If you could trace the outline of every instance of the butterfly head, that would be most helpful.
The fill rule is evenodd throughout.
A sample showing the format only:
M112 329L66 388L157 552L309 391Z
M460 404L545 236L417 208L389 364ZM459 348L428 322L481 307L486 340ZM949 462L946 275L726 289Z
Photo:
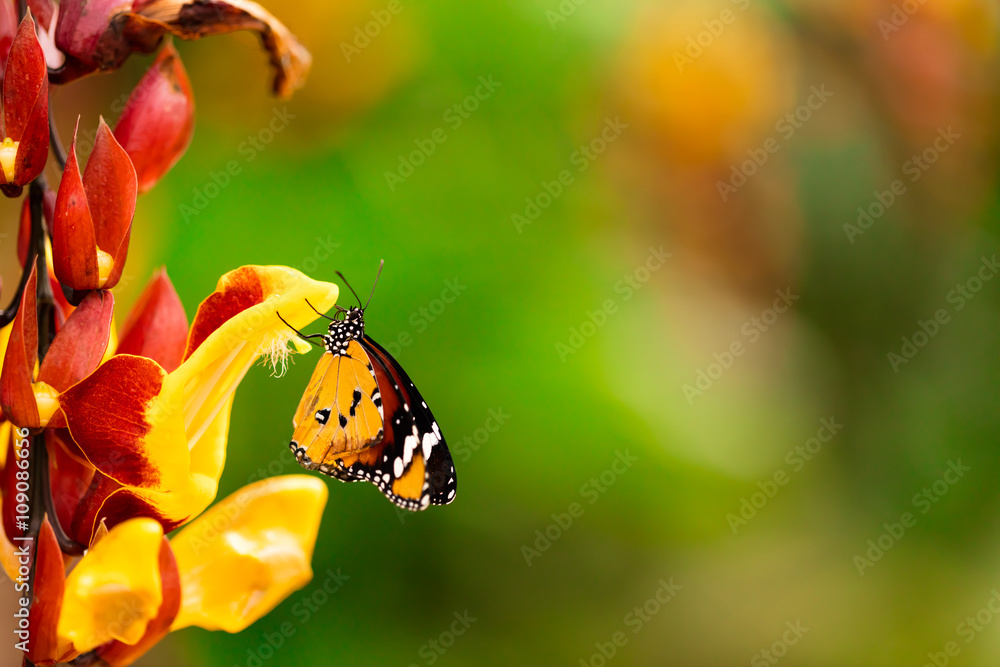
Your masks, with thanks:
M342 311L343 319L332 319L328 328L328 333L323 338L325 347L331 354L345 355L350 342L364 337L364 314L361 308L353 307Z

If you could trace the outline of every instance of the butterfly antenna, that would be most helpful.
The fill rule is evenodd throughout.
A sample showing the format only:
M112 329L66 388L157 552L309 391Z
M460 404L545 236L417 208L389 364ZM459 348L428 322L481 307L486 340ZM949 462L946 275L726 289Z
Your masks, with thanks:
M325 314L321 312L317 309L310 303L308 299L305 299L305 301L310 308L320 316L330 321L336 321L336 319ZM338 308L343 309L338 306Z
M360 307L361 302L356 292L344 276L340 271L336 271L336 275L338 275L344 283L354 295L358 302Z
M384 259L380 261L380 266L368 300L364 307L363 306L362 311L366 310L372 299L374 294L374 292L380 277L384 266Z

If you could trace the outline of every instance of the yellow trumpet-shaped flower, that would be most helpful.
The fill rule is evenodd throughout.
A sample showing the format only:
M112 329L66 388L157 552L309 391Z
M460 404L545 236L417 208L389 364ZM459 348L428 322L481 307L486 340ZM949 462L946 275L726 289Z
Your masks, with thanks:
M71 643L79 652L86 652L113 640L133 645L142 638L150 621L156 616L163 600L158 560L164 531L157 521L146 518L136 518L118 525L94 546L67 578L57 629L58 635Z
M326 485L317 478L299 475L263 480L243 488L216 505L181 531L171 542L180 574L182 594L181 610L172 626L172 630L194 625L211 630L221 629L231 633L239 632L266 614L293 592L302 587L312 579L311 558L327 493Z

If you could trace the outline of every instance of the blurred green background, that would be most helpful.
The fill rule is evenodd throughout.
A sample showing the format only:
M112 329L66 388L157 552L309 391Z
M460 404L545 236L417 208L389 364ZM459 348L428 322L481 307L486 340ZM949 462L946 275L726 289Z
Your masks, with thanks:
M989 266L1000 249L998 158L998 6L993 0L625 2L571 0L415 3L402 0L368 45L357 34L391 5L380 0L313 1L268 6L314 53L308 85L286 104L267 97L267 66L252 36L240 35L179 44L199 104L195 141L181 163L140 203L120 303L131 305L154 267L165 265L191 316L222 273L244 264L288 264L327 281L343 270L360 292L368 290L380 258L387 264L368 316L368 332L397 355L435 411L455 458L460 484L455 504L403 518L372 486L333 482L314 559L315 581L239 636L188 629L167 638L141 665L708 665L982 665L1000 660L1000 619L989 606L1000 588L1000 353L1000 283ZM317 356L300 357L280 380L256 367L238 389L220 498L262 475L299 473L287 454L291 418ZM114 118L109 102L135 84L149 60L135 57L121 73L86 80L62 92L65 107ZM331 572L349 577L339 590L308 614L302 610ZM245 149L277 113L289 122L261 151ZM232 159L242 171L221 188L207 188ZM272 656L265 646L288 622L294 631ZM812 442L826 419L842 426L828 442ZM449 635L456 613L476 619L460 636ZM441 292L457 283L461 294L445 305Z

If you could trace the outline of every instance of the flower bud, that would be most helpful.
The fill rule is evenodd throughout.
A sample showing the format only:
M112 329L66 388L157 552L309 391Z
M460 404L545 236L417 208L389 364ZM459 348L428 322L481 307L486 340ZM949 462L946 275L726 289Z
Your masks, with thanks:
M130 11L133 4L131 0L63 0L60 4L59 16L56 24L55 37L56 46L69 58L73 59L90 71L99 68L99 63L96 57L98 45L101 38L109 28L112 18L120 13Z
M10 49L18 27L17 15L14 2L9 1L0 2L0 72L5 68Z
M165 270L161 269L155 273L132 309L122 328L116 353L144 356L155 361L168 372L175 371L183 359L188 335L188 321L182 304Z
M136 173L126 153L102 119L98 131L94 148L82 178L76 156L76 131L56 198L52 242L54 271L60 282L76 290L110 289L119 282L126 259L137 195Z
M34 380L34 371L38 356L38 330L36 304L36 293L37 285L36 268L32 267L29 278L26 282L21 302L13 322L9 340L5 352L2 373L0 373L0 405L3 409L4 416L15 426L23 428L38 428L42 424L32 385Z
M4 70L3 91L3 138L0 142L0 187L7 196L19 196L23 186L36 178L44 169L49 149L48 104L48 73L43 51L35 32L35 24L29 12L22 21L13 40Z
M116 138L128 154L137 172L140 193L148 191L181 157L190 143L194 128L194 102L190 83L179 56L172 43L167 43L131 94L114 131Z

